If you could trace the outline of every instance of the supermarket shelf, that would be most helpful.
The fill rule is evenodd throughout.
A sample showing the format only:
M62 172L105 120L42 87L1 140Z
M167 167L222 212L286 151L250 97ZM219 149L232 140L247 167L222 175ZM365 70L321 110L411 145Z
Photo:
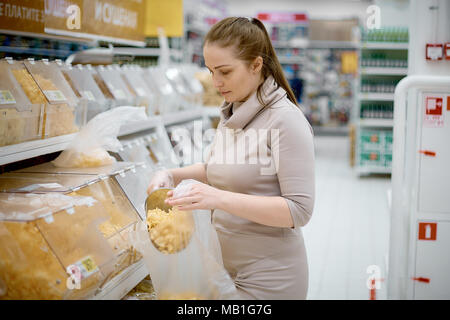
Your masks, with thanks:
M385 42L366 42L361 44L360 48L363 49L377 49L398 50L408 50L409 44L410 43L401 43L391 42L393 43Z
M359 94L359 100L370 101L393 101L394 99L394 93L365 93L363 92Z
M378 67L365 67L361 68L361 75L407 75L408 69L409 68L398 68Z
M66 135L40 140L36 140L8 146L0 147L0 165L2 165L27 159L55 152L64 150L75 137L76 133Z
M347 136L349 133L349 127L347 126L331 127L333 126L312 126L313 128L314 135L319 136L319 135L324 136Z
M393 169L385 167L369 166L358 166L357 168L356 166L356 171L359 175L378 174L391 174L392 170Z
M159 56L161 51L159 48L145 48L123 47L116 47L114 48L113 49L113 54L116 55L122 55L143 56ZM183 54L181 50L171 49L170 50L170 54L175 58L182 58Z
M150 117L146 120L137 122L137 121L127 124L121 126L118 136L122 136L127 135L157 127L161 123L162 119L161 116L152 116L154 117Z
M365 127L384 127L389 128L393 127L393 120L391 119L360 119L359 121L359 125Z
M189 121L192 121L203 117L203 107L202 107L191 110L186 110L162 115L162 120L164 125L166 126Z
M305 61L306 60L302 57L294 56L290 57L286 56L279 56L278 58L280 63L283 64L303 64Z
M104 286L91 300L119 300L121 299L149 274L148 270L144 263L143 259L134 264L130 266L108 282L105 287Z
M67 57L72 54L75 53L74 51L66 50L47 49L39 48L17 47L7 46L0 46L0 52L31 55L53 56L60 57Z
M339 48L348 49L356 49L360 46L357 42L345 41L323 41L319 40L297 39L299 40L287 41L272 41L273 46L276 48L297 48L301 49L312 48L310 49L318 48L322 48L341 49Z

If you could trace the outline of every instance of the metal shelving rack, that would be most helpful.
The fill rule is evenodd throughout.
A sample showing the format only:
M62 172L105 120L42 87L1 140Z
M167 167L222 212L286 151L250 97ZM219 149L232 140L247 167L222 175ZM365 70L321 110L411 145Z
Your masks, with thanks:
M383 92L366 91L362 92L362 79L400 79L407 75L409 69L404 66L389 67L380 65L372 66L362 66L363 53L374 51L389 54L392 50L406 52L407 58L408 43L396 42L363 42L359 48L359 57L358 93L355 104L356 108L354 115L354 121L356 130L355 149L355 168L356 172L359 176L373 174L390 174L392 169L392 151L393 117L384 117L382 111L374 111L370 117L363 117L362 110L363 105L371 104L385 106L391 104L393 109L394 93L387 90Z

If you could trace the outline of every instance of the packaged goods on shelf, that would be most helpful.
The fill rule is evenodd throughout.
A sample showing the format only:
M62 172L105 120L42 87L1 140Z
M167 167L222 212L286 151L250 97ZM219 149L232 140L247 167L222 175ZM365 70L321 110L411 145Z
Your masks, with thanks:
M0 147L42 138L42 126L41 122L43 109L46 101L37 85L22 63L9 59L0 61L0 72L2 76L0 78ZM27 95L32 98L30 100ZM25 88L28 91L24 92Z
M81 126L85 124L85 112L86 104L78 100L59 69L58 65L54 62L49 62L45 60L35 62L32 58L24 61L26 67L33 77L48 102L45 106L45 112L43 120L43 129L44 137L48 138L77 132Z
M54 215L55 225L46 228L52 228L53 233L44 237L47 239L52 236L51 242L66 247L70 244L70 251L85 251L88 245L97 246L109 254L102 276L96 283L96 289L102 289L106 283L120 273L129 266L141 260L143 255L136 249L133 242L133 235L136 231L137 224L142 223L136 211L113 176L105 177L105 175L83 174L86 170L79 170L78 174L76 169L71 169L69 173L51 173L60 170L51 166L46 166L48 173L35 173L17 172L0 175L0 190L31 192L47 194L63 194L70 197L79 198L88 198L96 200L95 209L88 208L75 209L75 214L68 216L72 219L69 225L64 224L63 229L59 229L59 222ZM89 231L86 235L87 239L83 242L77 241L79 237L72 232L83 232L85 226L84 221L88 221ZM92 257L96 265L103 265L103 255L96 257ZM71 260L64 264L64 268L82 258L77 256L78 260ZM64 237L73 237L70 242ZM63 215L64 221L69 219ZM90 221L95 218L95 224ZM90 233L93 237L89 238Z
M133 95L135 100L133 105L141 106L146 108L147 115L151 116L155 115L155 107L156 99L155 94L152 89L149 88L146 82L143 77L143 70L138 66L133 66L127 65L121 67L121 74L130 91Z
M113 100L105 97L94 79L91 72L87 68L80 65L73 66L61 65L60 67L65 78L76 95L79 100L83 99L87 101L87 108L86 121L88 121L99 113L109 110L113 105Z

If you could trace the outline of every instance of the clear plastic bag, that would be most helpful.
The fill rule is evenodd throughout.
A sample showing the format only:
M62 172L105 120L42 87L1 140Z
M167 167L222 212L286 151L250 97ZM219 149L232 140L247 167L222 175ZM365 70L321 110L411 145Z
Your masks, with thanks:
M199 300L203 299L214 300L240 299L233 281L223 266L220 246L216 231L211 222L211 214L209 210L196 210L192 212L195 226L192 237L188 245L182 250L172 254L164 254L154 247L150 241L148 233L144 236L145 232L135 232L134 245L143 254L145 263L149 271L156 294L159 299L175 300L179 299L188 300ZM193 180L183 180L174 190L174 195L180 196L189 191L192 184L200 182ZM147 228L142 223L139 228Z
M121 143L117 138L121 125L127 122L134 121L140 121L148 119L147 118L144 108L123 106L119 107L100 113L88 122L86 126L78 133L68 148L61 153L52 163L58 167L68 167L72 168L81 167L92 167L110 165L116 160L109 155L107 151L117 152L121 147Z

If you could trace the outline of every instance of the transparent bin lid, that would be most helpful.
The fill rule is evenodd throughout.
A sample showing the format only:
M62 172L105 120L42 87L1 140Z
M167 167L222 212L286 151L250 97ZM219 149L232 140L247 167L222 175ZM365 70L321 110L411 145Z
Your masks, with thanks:
M0 192L32 193L44 193L53 192L68 193L90 183L92 183L98 180L98 176L86 175L64 174L30 173L7 173L0 175Z
M106 99L102 92L93 78L91 73L86 71L86 70L81 64L76 66L62 66L62 72L65 78L70 85L75 89L74 91L79 98L83 98L87 100L103 104L106 103Z
M65 103L72 107L77 106L78 100L74 93L56 64L49 62L46 60L35 61L31 59L23 61L27 69L31 74L50 104L60 104Z
M157 67L149 67L144 74L144 79L149 83L151 87L155 88L155 93L157 97L157 106L159 114L165 114L175 112L181 109L182 103L183 105L182 97L177 93L164 73L163 70Z
M121 69L121 73L124 79L131 91L133 91L135 96L144 97L151 97L153 94L152 90L147 86L147 84L143 78L142 72L138 66L123 66L119 69Z
M117 259L111 246L98 230L98 226L108 218L100 202L87 202L81 205L73 203L64 196L60 195L60 199L44 199L45 195L34 195L30 197L23 195L7 194L0 194L0 201L7 202L8 212L20 212L22 216L28 215L38 219L29 219L9 221L0 218L0 278L5 285L5 289L0 299L81 299L91 297L113 271ZM39 201L37 197L41 198L42 209L51 212L40 217L35 215ZM67 204L73 205L68 209ZM69 272L74 275L69 277Z
M132 101L133 95L128 89L126 84L123 80L119 72L117 72L117 69L112 66L98 66L96 69L98 74L101 78L105 84L107 89L109 90L111 96L117 101L124 103Z
M43 106L42 104L32 104L23 90L16 77L25 85L26 80L24 78L29 77L28 81L32 82L39 93L39 89L23 65L21 70L17 62L11 59L0 60L0 74L3 74L0 78L0 146L9 145L42 138L41 114ZM25 72L25 76L21 75Z

